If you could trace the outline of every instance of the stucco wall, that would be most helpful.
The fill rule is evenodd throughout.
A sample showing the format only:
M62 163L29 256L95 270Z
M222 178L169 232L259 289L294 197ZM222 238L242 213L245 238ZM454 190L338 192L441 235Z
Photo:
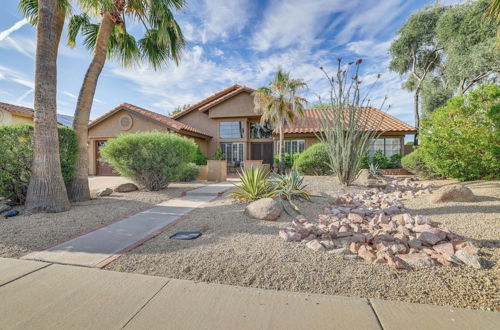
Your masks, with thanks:
M9 125L22 123L29 124L33 124L33 118L18 116L9 112L2 110L0 110L0 125Z
M243 92L209 109L209 118L220 118L243 117L257 117L261 116L254 112L254 107L253 96L247 92Z
M217 146L217 141L216 141L218 126L218 122L214 120L209 119L208 114L195 110L177 120L179 121L200 130L212 136L214 138L205 141L203 149L200 145L201 150L205 155L210 156L214 153Z

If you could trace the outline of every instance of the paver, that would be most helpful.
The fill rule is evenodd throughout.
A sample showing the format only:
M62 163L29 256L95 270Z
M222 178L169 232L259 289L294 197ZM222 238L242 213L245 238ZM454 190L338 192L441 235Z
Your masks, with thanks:
M58 265L52 265L5 285L0 288L0 328L7 329L119 329L169 281L165 278L106 271L81 267Z
M375 316L366 299L309 294L257 289L172 279L127 325L124 329L306 329L380 329Z
M408 330L415 329L432 329L447 330L470 329L493 330L500 329L500 313L456 308L451 307L409 303L403 302L388 301L377 299L371 299L372 305L379 319L382 326L385 330L395 330L404 329Z
M1 286L7 283L39 269L48 266L49 264L42 262L29 261L14 259L4 258L0 258L0 286Z
M202 206L217 197L219 193L227 190L233 186L229 183L218 183L193 190L182 197L168 200L152 208L126 218L94 231L42 251L28 255L26 259L91 267L99 267L106 260L156 233L194 209Z

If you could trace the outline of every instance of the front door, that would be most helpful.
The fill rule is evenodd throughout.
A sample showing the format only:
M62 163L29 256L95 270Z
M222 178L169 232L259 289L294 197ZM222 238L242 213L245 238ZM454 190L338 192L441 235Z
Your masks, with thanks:
M252 142L251 145L251 160L263 160L263 163L272 165L273 163L273 143L271 142Z
M96 175L107 176L114 176L118 175L118 173L114 171L114 170L110 164L101 160L100 152L100 148L106 143L106 140L102 140L100 141L96 141Z

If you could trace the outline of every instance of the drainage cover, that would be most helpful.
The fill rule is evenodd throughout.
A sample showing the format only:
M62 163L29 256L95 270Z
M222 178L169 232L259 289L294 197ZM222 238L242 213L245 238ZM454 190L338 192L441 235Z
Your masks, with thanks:
M178 232L170 236L170 239L183 240L191 240L199 238L202 234L201 232Z

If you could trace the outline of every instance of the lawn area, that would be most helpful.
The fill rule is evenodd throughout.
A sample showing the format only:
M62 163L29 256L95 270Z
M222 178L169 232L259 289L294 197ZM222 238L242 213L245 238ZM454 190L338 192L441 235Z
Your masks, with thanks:
M500 280L500 242L500 181L477 181L465 183L479 199L476 203L458 203L434 204L430 202L431 194L403 202L411 215L428 215L434 221L458 234L479 240L484 269L476 269L469 267L435 267L412 270L393 270L385 265L369 264L362 260L346 260L324 252L314 252L301 243L283 241L278 236L278 232L289 225L292 218L284 213L276 222L253 220L242 214L246 204L234 203L228 193L204 208L195 210L174 227L108 265L106 269L176 278L280 290L376 298L499 311L498 284ZM315 219L327 203L335 197L351 192L359 192L366 188L356 185L346 188L337 184L336 179L329 177L305 177L309 192L325 196L314 199L313 203L301 202L300 206L308 219ZM182 241L170 240L169 236L178 231L203 231L203 237L193 241ZM450 180L431 181L437 187L454 182Z

